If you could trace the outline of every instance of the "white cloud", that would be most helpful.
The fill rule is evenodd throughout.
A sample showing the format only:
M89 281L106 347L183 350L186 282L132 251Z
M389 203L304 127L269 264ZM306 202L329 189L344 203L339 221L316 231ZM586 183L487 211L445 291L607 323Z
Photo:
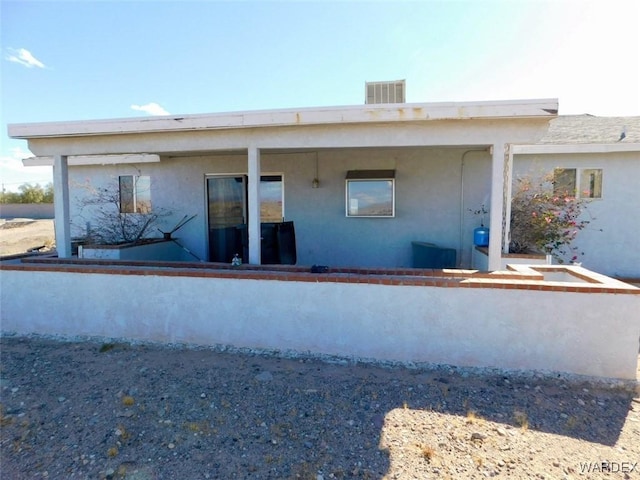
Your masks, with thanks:
M133 110L141 111L151 115L157 116L162 115L170 115L162 106L154 102L143 105L130 105Z
M30 152L25 150L18 146L6 149L0 157L0 167L4 169L10 170L15 172L22 171L23 164L22 163L22 159L27 158L33 156Z
M43 186L52 181L52 167L25 167L22 162L22 159L32 157L33 154L19 146L4 149L0 154L0 175L2 187L7 191L18 191L19 186L25 183L40 184Z
M39 68L46 68L44 64L36 58L35 58L31 52L23 48L15 49L11 48L7 48L8 53L5 58L9 61L20 64L28 68L38 67Z

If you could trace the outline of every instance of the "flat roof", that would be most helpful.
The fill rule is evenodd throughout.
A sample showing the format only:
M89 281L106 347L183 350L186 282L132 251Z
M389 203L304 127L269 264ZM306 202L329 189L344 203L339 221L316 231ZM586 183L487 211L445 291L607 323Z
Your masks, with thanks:
M8 125L9 137L19 139L127 134L164 132L231 129L357 123L378 123L441 120L453 120L556 117L558 110L558 99L531 99L527 100L511 100L468 102L377 104L346 106L266 110L201 114L154 116L96 120L13 124Z

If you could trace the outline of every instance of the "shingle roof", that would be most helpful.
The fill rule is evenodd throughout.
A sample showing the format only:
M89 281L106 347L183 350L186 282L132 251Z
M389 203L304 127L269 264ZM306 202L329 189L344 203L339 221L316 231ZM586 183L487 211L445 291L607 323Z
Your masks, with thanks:
M549 130L538 143L545 144L598 144L629 143L640 143L640 117L600 117L589 115L568 115L558 117L550 121ZM624 131L624 139L620 138Z

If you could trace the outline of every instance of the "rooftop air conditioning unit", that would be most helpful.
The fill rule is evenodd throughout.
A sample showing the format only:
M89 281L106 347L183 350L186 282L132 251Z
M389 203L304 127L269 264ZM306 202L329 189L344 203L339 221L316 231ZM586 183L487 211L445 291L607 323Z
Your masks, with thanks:
M365 104L403 103L405 103L405 90L406 92L405 80L396 80L398 81L375 82L366 82L365 100Z

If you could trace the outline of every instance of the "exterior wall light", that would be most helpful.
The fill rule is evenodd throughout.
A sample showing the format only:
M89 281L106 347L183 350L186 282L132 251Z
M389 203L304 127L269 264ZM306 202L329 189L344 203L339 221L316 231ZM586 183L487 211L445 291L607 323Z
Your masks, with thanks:
M317 189L315 188L319 188L320 182L319 183L318 164L318 154L316 151L315 160L315 176L313 180L312 181L312 188Z

